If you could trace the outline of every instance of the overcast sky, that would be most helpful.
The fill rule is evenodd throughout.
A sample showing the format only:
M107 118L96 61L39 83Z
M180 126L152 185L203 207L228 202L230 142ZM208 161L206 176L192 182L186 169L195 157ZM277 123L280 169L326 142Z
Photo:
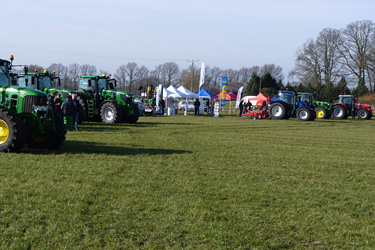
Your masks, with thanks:
M176 62L182 69L190 66L188 60L199 60L212 67L239 69L245 67L260 66L271 63L282 67L285 77L294 66L296 51L310 38L315 39L324 28L345 28L349 23L364 20L373 20L375 8L375 0L286 0L282 1L270 0L192 0L188 1L166 0L32 0L2 1L0 11L2 21L0 47L0 58L8 60L10 53L15 56L15 64L36 64L46 67L53 63L61 63L67 66L71 63L88 64L96 65L97 69L114 73L119 66L131 62L135 62L152 70L158 65L167 62Z

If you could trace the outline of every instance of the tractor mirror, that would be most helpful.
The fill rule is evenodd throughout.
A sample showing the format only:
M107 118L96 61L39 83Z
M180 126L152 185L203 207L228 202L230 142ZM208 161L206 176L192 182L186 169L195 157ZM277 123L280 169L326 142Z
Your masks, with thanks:
M88 87L92 87L92 85L91 80L88 80Z
M28 67L26 65L24 68L25 75L29 74L28 73Z
M28 80L29 79L25 78L25 85L27 88L28 84Z
M60 88L61 84L61 80L62 79L58 78L58 85Z
M35 83L35 78L33 77L31 77L31 85L34 85Z

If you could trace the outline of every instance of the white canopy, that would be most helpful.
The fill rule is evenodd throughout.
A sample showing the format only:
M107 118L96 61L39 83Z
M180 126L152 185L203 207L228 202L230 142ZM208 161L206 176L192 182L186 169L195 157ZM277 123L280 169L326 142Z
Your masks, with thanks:
M185 95L184 99L185 98L198 98L200 97L196 94L190 91L182 86L181 86L178 88L176 89Z
M163 99L168 98L180 98L182 97L178 94L171 91L166 88L163 88Z
M179 95L181 99L182 98L191 98L186 94L184 93L175 88L175 87L171 85L166 89L168 90Z

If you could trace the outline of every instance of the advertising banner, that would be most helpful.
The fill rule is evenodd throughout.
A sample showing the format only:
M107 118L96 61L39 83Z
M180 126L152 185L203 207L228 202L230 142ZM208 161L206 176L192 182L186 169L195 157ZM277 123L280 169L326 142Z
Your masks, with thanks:
M243 89L243 85L238 91L238 94L237 95L235 108L238 109L239 107L239 102L240 102Z
M228 81L228 77L222 77L221 94L221 103L222 105L220 106L225 106L226 104L227 89Z

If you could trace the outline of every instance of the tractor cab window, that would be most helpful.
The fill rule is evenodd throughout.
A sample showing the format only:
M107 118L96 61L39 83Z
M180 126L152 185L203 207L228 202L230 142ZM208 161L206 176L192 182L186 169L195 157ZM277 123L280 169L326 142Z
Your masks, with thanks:
M303 94L301 95L300 96L300 101L305 102L309 102L310 101L309 97L311 96L309 95Z
M49 88L53 87L52 86L51 78L47 76L39 76L39 85L40 89Z
M28 75L25 75L19 78L18 79L18 86L22 87L35 88L37 87L34 85L32 85L32 76ZM27 81L27 86L26 84Z
M343 103L347 105L351 105L352 103L352 98L350 97L342 97L342 103Z
M0 62L0 84L1 86L8 85L8 77L9 73L8 71L9 67L9 63L5 62Z
M282 92L280 93L279 94L279 99L287 103L288 104L293 104L293 94L289 93L286 93Z
M93 90L93 85L95 81L94 79L80 79L79 83L79 87L80 89L89 90ZM89 86L89 80L91 80L92 86Z
M98 90L101 91L101 90L109 88L107 86L107 79L105 78L100 78L98 81Z

